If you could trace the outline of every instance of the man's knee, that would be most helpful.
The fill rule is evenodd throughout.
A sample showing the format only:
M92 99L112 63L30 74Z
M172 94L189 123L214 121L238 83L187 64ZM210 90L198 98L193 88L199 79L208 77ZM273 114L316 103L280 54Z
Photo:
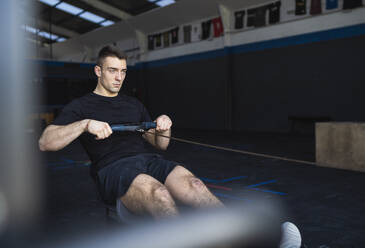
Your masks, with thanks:
M123 196L122 200L128 209L133 210L138 213L149 213L156 217L168 216L172 216L177 214L175 203L172 197L166 187L153 177L143 174L139 174L133 182L126 196Z
M162 184L152 177L148 175L144 174L139 174L133 181L129 188L128 192L126 193L131 192L133 196L134 195L135 195L134 191L135 192L140 195L144 198L149 198L157 188L161 186Z
M200 191L201 190L206 188L203 182L192 174L190 171L185 168L181 166L176 166L172 172L171 172L166 181L167 186L172 187L178 182L182 183L179 185L185 185L186 189L191 189Z
M164 203L172 203L173 201L173 200L169 192L165 186L161 184L162 185L157 185L159 184L152 186L151 191L151 195L155 201L158 201Z
M195 177L191 177L187 180L189 180L189 183L193 189L198 190L206 189L205 188L205 186L203 182L199 179Z
M144 174L139 174L133 184L134 187L138 188L138 191L142 192L143 196L144 194L146 198L154 199L152 200L158 200L162 202L165 202L173 199L171 197L169 192L166 187L154 178L148 175Z

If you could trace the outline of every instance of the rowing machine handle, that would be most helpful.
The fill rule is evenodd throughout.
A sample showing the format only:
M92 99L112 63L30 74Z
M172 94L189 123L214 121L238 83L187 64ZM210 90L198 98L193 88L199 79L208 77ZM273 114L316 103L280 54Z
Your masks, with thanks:
M152 128L156 128L156 123L154 122L142 122L142 123L135 125L116 124L111 125L112 132L113 131L131 131L144 130L148 130Z
M156 122L142 122L142 126L141 124L143 130L147 130L156 128L157 126Z

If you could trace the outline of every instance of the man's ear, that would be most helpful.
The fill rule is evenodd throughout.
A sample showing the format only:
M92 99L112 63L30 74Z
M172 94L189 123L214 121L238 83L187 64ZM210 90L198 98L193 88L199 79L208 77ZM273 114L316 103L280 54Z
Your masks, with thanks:
M97 77L101 77L101 67L97 65L94 67L94 71Z

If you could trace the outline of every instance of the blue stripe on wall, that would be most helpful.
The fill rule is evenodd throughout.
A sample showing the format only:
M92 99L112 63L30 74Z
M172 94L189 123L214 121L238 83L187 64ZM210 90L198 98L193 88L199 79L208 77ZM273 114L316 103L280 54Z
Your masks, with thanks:
M347 38L361 35L365 35L365 24L356 25L348 27L333 29L331 30L321 31L305 34L288 37L266 41L248 44L231 47L231 53L239 53L256 51L283 47L292 46L311 43L332 40L343 38Z
M228 54L228 50L229 49L225 48L224 49L220 49L201 53L189 55L184 55L182 56L165 59L158 60L150 62L145 62L139 63L135 66L139 67L140 65L138 64L144 64L144 66L148 68L152 67L156 67L163 66L170 64L174 64L188 62L200 60L204 59L208 59L220 57L224 56Z
M56 61L41 60L29 59L28 62L39 64L41 66L50 66L59 67L63 67L65 63L64 62Z
M224 48L211 51L188 55L146 62L137 63L135 66L129 66L128 69L135 69L165 66L170 64L174 64L195 61L220 57L225 56L230 53L234 54L250 52L283 47L299 45L318 42L365 35L365 24L360 24L352 26L316 32L271 40L247 44ZM43 65L64 67L67 62L37 60L34 61ZM93 67L95 63L79 63L80 67Z
M224 56L230 53L234 54L250 52L283 47L292 46L311 43L353 37L363 35L365 35L365 24L360 24L352 26L322 31L288 37L253 43L229 47L212 51L189 55L187 55L171 58L147 62L143 62L136 64L136 68L147 67L152 67L165 66L170 64L174 64L187 62L199 60L204 59L215 58Z
M85 63L67 62L56 61L44 60L40 60L30 59L27 61L31 62L36 63L40 65L45 66L43 65L54 67L63 67L67 64L72 64L77 65L81 68L91 68L95 66L95 63Z

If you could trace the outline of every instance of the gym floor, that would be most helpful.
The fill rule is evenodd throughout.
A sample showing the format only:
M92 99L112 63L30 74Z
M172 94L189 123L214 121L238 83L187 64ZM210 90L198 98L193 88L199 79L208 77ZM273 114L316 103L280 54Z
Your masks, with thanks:
M364 231L365 227L365 216L363 212L365 208L365 173L321 167L274 159L241 154L172 141L168 150L162 153L166 158L188 165L194 174L203 180L215 195L226 203L233 202L239 204L245 204L245 197L253 191L265 198L279 199L287 209L287 218L298 226L301 232L303 241L303 247L327 248L332 247L365 247ZM82 232L81 227L85 228L85 222L88 230L102 228L111 224L105 219L105 207L98 199L95 186L88 172L90 163L86 154L79 143L75 141L63 150L56 152L47 152L41 153L46 170L46 208L43 228L50 234L56 236L60 233ZM260 153L308 161L315 161L315 144L314 135L290 134L239 133L191 130L174 130L172 136L204 143Z

